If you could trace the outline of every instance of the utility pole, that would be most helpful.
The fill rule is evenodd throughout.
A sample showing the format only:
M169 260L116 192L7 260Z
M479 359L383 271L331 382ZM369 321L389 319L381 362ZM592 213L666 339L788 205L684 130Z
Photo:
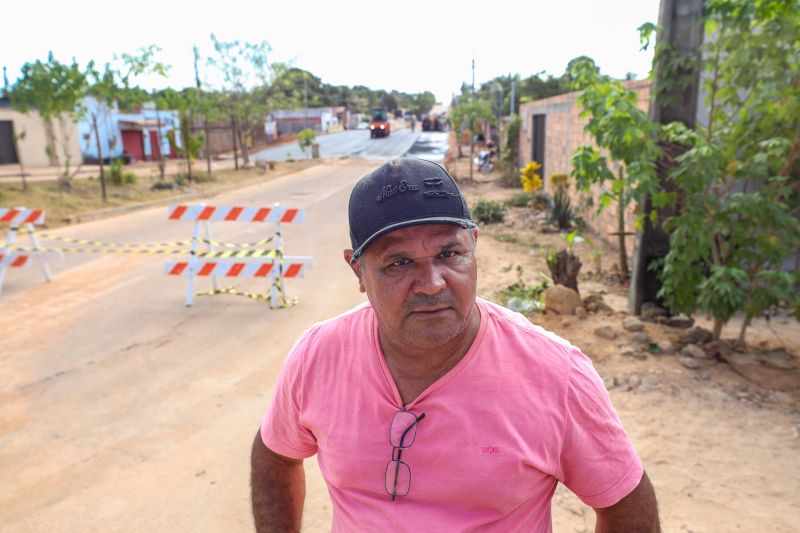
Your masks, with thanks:
M308 106L307 83L307 73L305 70L303 79L304 83L304 112L305 116L304 121L304 128L308 128Z
M511 77L511 87L510 104L510 108L509 112L512 117L515 113L515 81L516 81L515 77Z
M207 109L204 109L203 115L205 142L205 152L207 164L207 174L211 175L211 162L209 144L209 132L207 114ZM195 44L193 48L194 56L194 66L196 82L196 86L198 90L198 96L202 95L201 81L200 81L198 68L199 52L198 48Z
M472 68L472 93L474 97L475 91L475 64L474 51L473 49Z
M636 232L628 305L628 313L639 314L643 302L658 302L658 293L661 287L657 272L649 267L669 253L669 232L663 228L663 221L675 214L674 206L655 208L652 204L652 200L649 196L644 199L641 211L647 215L654 209L657 214L655 222L651 222L650 217L645 215L642 229ZM670 76L686 80L690 83L672 85L670 89L658 92L660 72L657 64L652 84L649 117L651 121L665 124L676 120L693 129L697 115L697 110L702 73L695 66L682 67ZM696 56L704 41L703 0L660 0L659 25L662 29L658 36L659 42L664 42L687 56ZM668 162L682 153L682 146L667 144L661 146L669 155L657 165L658 178L665 190L672 190L667 175L672 165Z

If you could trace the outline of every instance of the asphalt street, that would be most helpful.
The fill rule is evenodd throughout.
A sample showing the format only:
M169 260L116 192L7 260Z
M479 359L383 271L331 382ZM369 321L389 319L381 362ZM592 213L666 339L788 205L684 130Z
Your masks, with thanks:
M443 160L447 147L447 132L422 132L418 130L413 132L407 129L397 129L385 138L370 138L369 130L350 130L318 136L316 141L320 146L320 156L326 158L360 158L374 160L386 160L404 156L435 160ZM256 160L278 160L297 159L308 157L296 142L263 150L253 155Z

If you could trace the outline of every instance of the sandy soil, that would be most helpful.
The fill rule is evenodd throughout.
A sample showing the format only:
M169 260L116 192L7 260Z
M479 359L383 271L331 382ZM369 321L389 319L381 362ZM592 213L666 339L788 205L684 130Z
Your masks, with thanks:
M571 341L589 355L609 388L611 397L642 459L658 494L663 531L671 532L800 531L800 389L778 391L759 386L738 374L725 362L704 359L696 370L684 367L681 354L657 355L638 349L632 334L624 329L627 289L606 281L615 266L616 250L591 233L588 241L574 246L584 265L578 286L582 297L598 293L614 311L589 314L582 318L546 313L529 316L531 320ZM564 247L564 238L556 233L543 233L531 208L510 208L504 223L482 226L478 244L480 296L502 302L497 291L518 280L517 266L522 267L523 280L529 284L548 278L544 250L549 247ZM784 318L770 321L756 320L748 331L749 349L758 351L785 348L796 365L800 347L800 328L795 320ZM554 531L594 531L594 512L561 486L553 504ZM477 177L477 182L461 184L472 205L479 199L504 199L516 192L499 186L495 175ZM677 343L683 330L645 321L644 333L654 342L667 340ZM617 337L611 341L593 333L599 326L611 326ZM723 330L723 338L736 338L740 322L735 320ZM602 275L593 274L597 266L590 251L600 250ZM637 357L622 355L626 347L634 347ZM711 322L700 317L696 324L709 328ZM468 168L461 167L458 175L468 175ZM462 158L457 164L468 165Z

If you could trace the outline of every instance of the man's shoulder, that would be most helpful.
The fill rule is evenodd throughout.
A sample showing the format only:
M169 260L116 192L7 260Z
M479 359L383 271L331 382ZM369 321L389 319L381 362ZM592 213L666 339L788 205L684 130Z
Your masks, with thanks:
M577 349L569 341L533 323L523 315L497 304L479 298L479 304L483 305L488 319L494 328L494 333L502 339L519 339L526 343L533 343L561 351L569 351Z
M334 317L315 323L303 332L296 343L296 347L302 347L307 348L322 343L330 348L336 345L337 340L349 342L369 338L364 333L371 329L374 318L374 311L369 302L364 302Z

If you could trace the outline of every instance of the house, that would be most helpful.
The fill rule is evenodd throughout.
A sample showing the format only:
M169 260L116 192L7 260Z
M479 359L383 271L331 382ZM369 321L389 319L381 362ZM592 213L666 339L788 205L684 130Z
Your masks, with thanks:
M289 133L296 133L304 129L311 128L318 132L326 132L333 126L339 125L340 121L339 117L341 113L338 108L328 107L321 108L311 108L295 110L276 110L267 117L267 123L274 122L277 136Z
M175 159L176 155L169 142L168 133L174 132L177 145L181 146L178 112L169 110L158 110L153 102L146 104L136 113L123 113L115 105L111 106L92 97L86 97L81 101L86 110L78 124L78 131L82 140L81 147L85 161L97 161L100 157L98 151L98 141L95 137L95 120L103 159L108 160L128 154L133 161L158 160L162 154Z
M519 136L519 168L535 160L541 165L540 173L545 191L553 192L549 182L549 177L555 174L564 174L570 176L572 172L571 158L579 146L586 144L593 144L593 138L583 130L589 119L579 117L582 110L577 102L580 92L576 91L530 102L520 105L519 112L522 123ZM594 210L587 210L581 214L589 226L600 235L605 237L617 231L616 214L613 209L607 209L598 215ZM644 111L648 111L650 99L650 80L633 80L622 82L625 88L636 93L638 107ZM634 227L633 205L631 205L626 220L628 227L626 231L633 233ZM571 198L573 207L581 204L581 197L574 189L574 180L572 180ZM632 249L633 240L630 236L629 249Z
M80 138L76 124L69 115L64 114L61 120L53 120L49 132L44 121L35 109L31 109L27 114L13 110L7 97L0 97L0 165L9 164L21 164L27 167L46 166L54 166L62 164L66 153L73 163L80 163L81 157ZM54 150L47 151L48 144L53 144ZM48 143L48 138L52 134L52 142Z

